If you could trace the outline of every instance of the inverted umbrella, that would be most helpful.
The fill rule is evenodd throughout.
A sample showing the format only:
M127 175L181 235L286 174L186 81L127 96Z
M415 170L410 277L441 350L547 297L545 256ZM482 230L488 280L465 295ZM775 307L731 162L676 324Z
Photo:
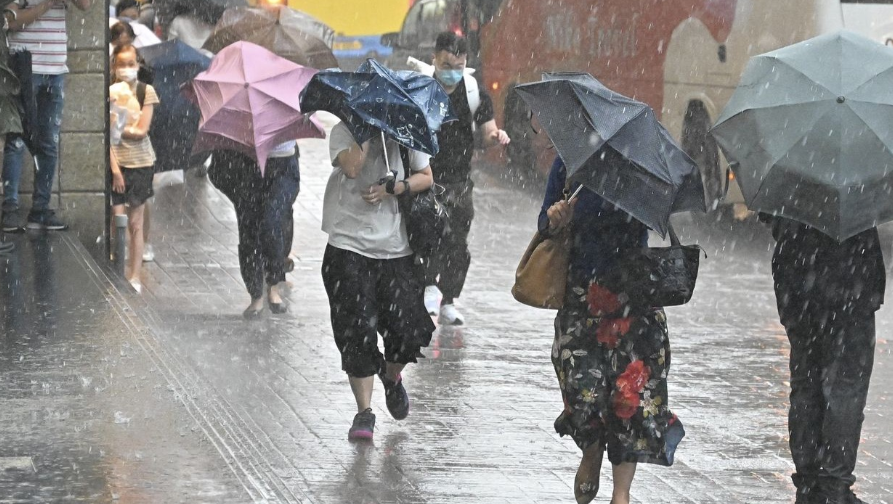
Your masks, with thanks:
M666 234L669 217L672 213L688 211L705 211L704 191L697 165L678 145L656 118L653 110L647 105L612 91L587 73L555 73L544 75L544 81L516 86L515 90L528 105L554 144L567 169L570 180L581 183L662 235Z
M359 144L383 132L405 147L434 155L439 151L436 134L443 123L457 119L451 109L449 96L435 79L415 72L405 71L393 71L370 59L361 65L356 72L324 71L316 74L301 94L301 107L306 111L325 110L339 117L346 125Z
M235 8L226 10L203 47L215 54L225 47L237 41L247 41L261 46L286 59L300 65L321 69L338 67L338 63L331 50L335 32L323 23L304 13L285 6L259 8Z
M161 101L154 111L150 137L157 156L156 171L166 171L184 168L187 163L200 119L200 111L196 105L181 95L180 87L208 68L211 59L178 40L174 40L144 48L140 53L154 72L153 86Z
M246 153L255 158L263 171L270 151L276 146L287 141L302 138L326 138L323 129L315 120L302 113L297 94L315 74L317 70L300 66L283 59L260 47L246 42L239 42L226 48L214 57L208 70L198 75L186 91L198 105L202 115L193 153L219 148L235 149Z
M893 218L893 127L893 49L849 32L840 32L819 37L752 58L745 70L740 83L712 132L732 166L747 204L752 210L783 216L809 225L840 241Z

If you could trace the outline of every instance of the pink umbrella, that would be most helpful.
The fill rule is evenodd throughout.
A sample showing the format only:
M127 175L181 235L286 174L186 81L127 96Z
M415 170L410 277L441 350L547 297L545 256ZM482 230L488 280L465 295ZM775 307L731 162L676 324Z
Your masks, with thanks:
M318 70L292 63L255 44L244 42L237 42L221 50L213 59L207 71L200 73L183 92L198 105L202 115L198 133L193 148L194 153L221 148L238 150L254 157L263 171L270 151L279 144L299 138L325 138L325 132L315 118L300 113L299 94Z

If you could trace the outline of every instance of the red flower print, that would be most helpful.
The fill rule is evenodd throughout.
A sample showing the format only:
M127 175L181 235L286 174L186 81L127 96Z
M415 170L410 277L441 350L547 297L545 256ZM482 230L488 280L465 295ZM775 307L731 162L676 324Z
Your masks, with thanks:
M618 418L626 420L630 419L636 412L639 406L640 402L638 393L629 389L617 389L614 394L613 401L613 409L614 413Z
M621 318L617 319L606 319L601 322L596 332L596 338L598 342L603 344L612 349L616 348L619 342L619 338L628 333L632 320L631 318Z
M639 394L644 390L645 386L650 378L650 369L640 360L635 360L629 364L621 375L617 378L616 383L617 388L624 391L630 391Z
M622 306L616 295L609 290L595 283L591 283L589 288L587 298L590 312L593 316L600 317L619 311Z

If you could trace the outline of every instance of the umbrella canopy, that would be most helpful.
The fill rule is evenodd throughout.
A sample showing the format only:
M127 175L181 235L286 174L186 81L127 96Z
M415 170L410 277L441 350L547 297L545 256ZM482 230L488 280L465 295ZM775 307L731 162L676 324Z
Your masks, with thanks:
M383 132L402 145L434 156L439 150L436 134L442 124L457 119L451 108L449 97L442 87L431 77L408 71L393 71L370 59L360 66L356 72L324 71L317 74L301 94L301 105L305 111L325 110L336 115L347 125L357 142L361 143Z
M653 110L647 105L612 91L587 73L554 73L544 75L543 81L517 86L515 90L531 109L550 138L567 168L571 180L582 184L664 236L672 213L688 211L705 211L704 191L697 165L676 143L656 118Z
M198 105L202 116L193 151L198 152L219 148L235 149L255 157L263 172L270 150L286 141L301 138L326 138L322 126L301 112L298 93L310 80L317 70L299 66L275 55L263 48L247 42L238 42L221 51L212 61L209 69L196 77L187 93Z
M752 58L744 72L741 82L712 132L732 166L748 206L753 210L783 216L809 225L840 241L893 218L893 127L893 49L849 32L840 32L819 37Z
M154 72L153 86L161 102L155 109L150 137L157 156L156 171L166 171L184 168L185 162L189 157L200 119L200 112L197 106L181 95L180 87L208 68L212 60L177 39L144 48L140 53Z
M338 68L338 63L331 50L335 32L325 24L306 14L284 6L260 8L239 8L227 9L217 24L213 32L204 45L204 49L217 53L225 47L237 41L248 41L261 46L288 60L300 65L319 69Z

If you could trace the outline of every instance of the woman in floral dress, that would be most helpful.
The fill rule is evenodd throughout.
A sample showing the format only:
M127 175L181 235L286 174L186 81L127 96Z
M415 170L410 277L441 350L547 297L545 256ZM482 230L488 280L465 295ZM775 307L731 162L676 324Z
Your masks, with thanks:
M572 238L571 256L564 307L559 311L555 322L556 334L552 351L552 358L565 406L555 423L557 433L572 437L584 454L575 479L574 492L578 503L590 503L598 492L600 470L605 449L613 466L614 484L611 504L628 504L631 485L638 462L668 466L672 464L676 446L684 435L681 421L668 409L666 381L670 364L670 348L665 314L661 308L639 307L616 287L598 284L598 280L614 267L617 259L627 250L647 246L647 227L584 187L573 202L564 201L566 193L574 193L577 185L566 186L566 169L558 158L550 174L545 198L539 219L539 231L548 236L569 225Z

